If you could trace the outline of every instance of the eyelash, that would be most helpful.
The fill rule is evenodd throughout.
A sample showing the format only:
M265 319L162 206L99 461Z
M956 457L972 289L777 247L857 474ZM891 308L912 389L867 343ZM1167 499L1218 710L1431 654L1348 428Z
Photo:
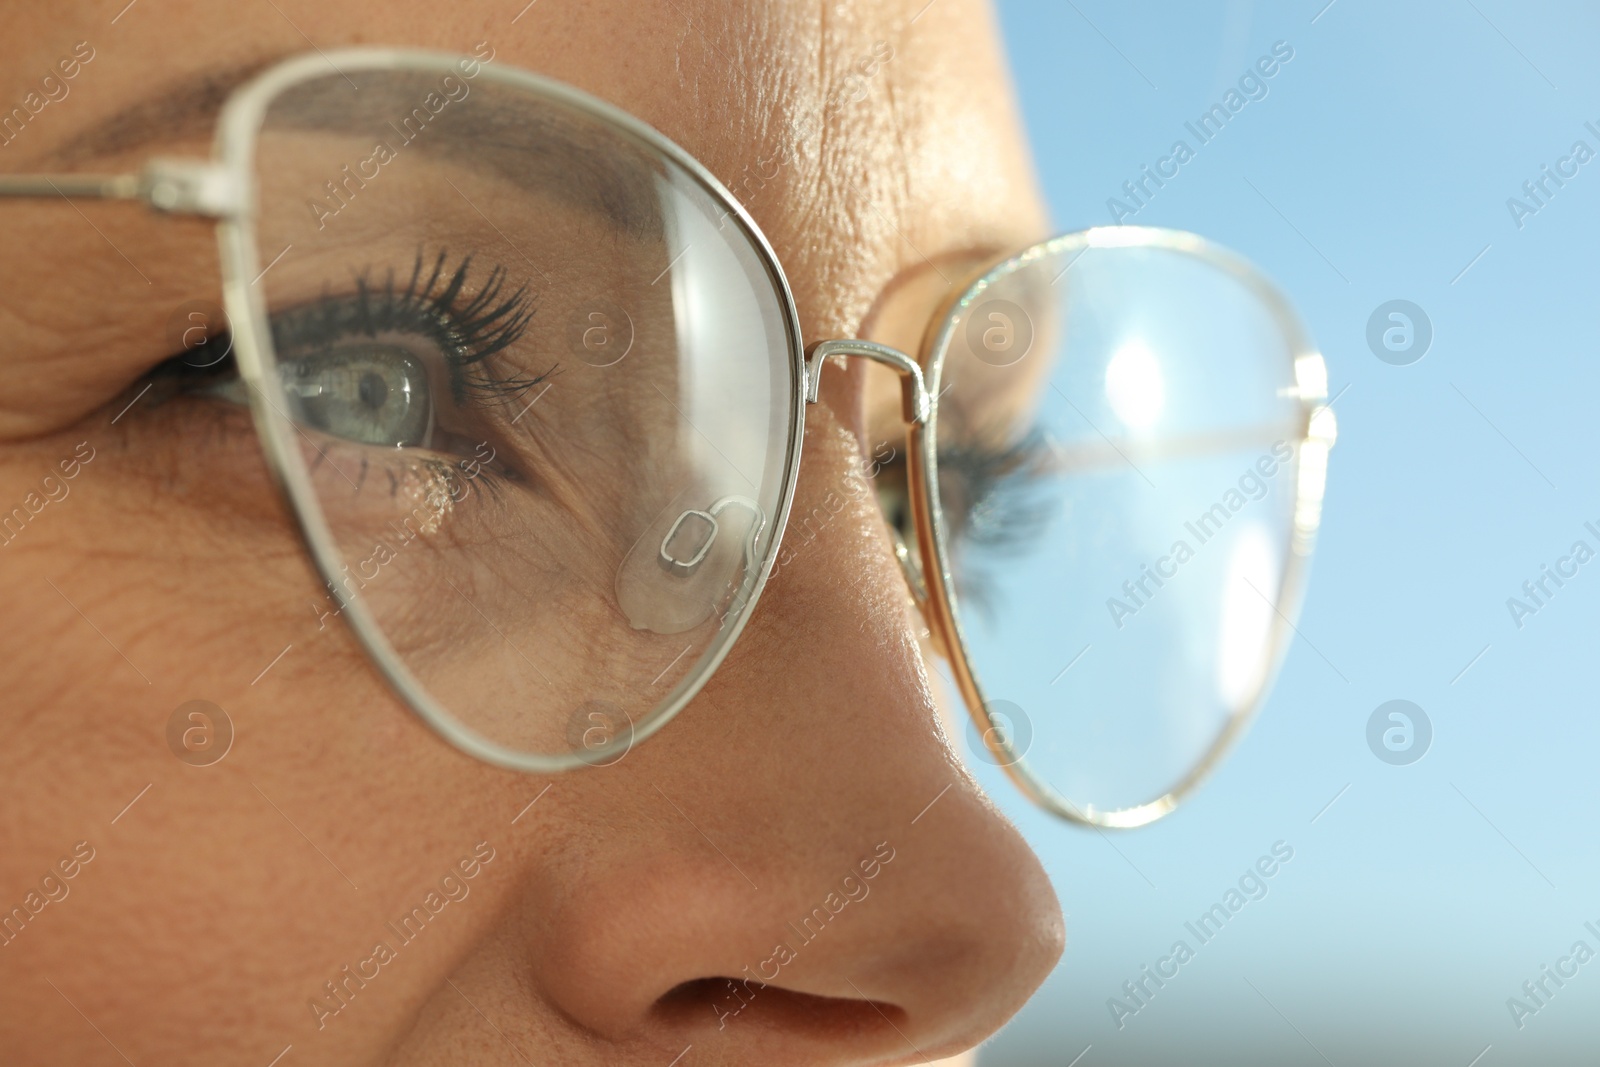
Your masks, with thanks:
M443 355L449 371L452 397L459 403L469 398L513 400L554 375L558 366L533 376L495 374L490 368L491 358L520 341L530 326L536 310L526 284L507 294L508 275L503 267L493 267L476 296L464 295L473 259L469 254L448 272L449 253L440 250L429 268L420 249L408 282L400 289L390 268L381 287L372 286L370 268L356 276L354 295L325 297L272 315L270 324L275 350L283 357L348 338L389 332L409 334L434 343ZM202 344L169 358L150 372L149 378L165 384L170 392L201 392L237 377L229 331L209 335Z
M1040 503L1028 497L1027 492L1043 475L1043 463L1049 450L1035 430L1005 447L979 444L941 450L938 456L940 480L953 479L960 488L960 498L968 503L956 521L950 521L952 537L960 541L1002 551L1029 537L1032 525L1044 516ZM950 499L953 495L941 489L943 499Z
M1049 516L1049 505L1032 492L1044 480L1049 449L1037 431L1031 431L1019 440L1001 447L978 444L942 451L938 457L939 480L954 479L967 506L953 519L947 515L951 539L956 546L983 549L980 558L992 562L1022 549L1039 534ZM992 614L998 609L993 584L980 567L972 565L969 554L969 565L954 571L957 595L981 613ZM952 495L941 489L941 496L949 500Z
M394 270L387 271L382 288L372 288L369 270L357 275L354 296L330 297L273 315L271 324L274 346L279 353L290 353L345 337L395 332L415 335L436 343L450 367L453 398L460 403L472 395L482 399L516 398L547 379L557 368L532 376L497 375L488 368L491 358L516 343L526 333L536 310L526 284L504 296L509 277L504 267L494 266L476 296L466 297L466 284L474 259L469 253L452 271L447 272L448 252L440 250L429 271L419 249L408 284L397 291Z
M945 519L953 550L969 546L986 548L989 559L1024 545L1047 515L1047 507L1029 492L1044 477L1049 448L1035 431L1005 446L978 444L941 450L937 457L942 500L964 502L958 512L945 511ZM879 478L889 472L893 505L884 510L889 521L907 541L911 540L909 506L903 486L906 473L904 458L897 458L879 469ZM984 607L989 601L988 584L981 573L969 567L956 570L957 595Z

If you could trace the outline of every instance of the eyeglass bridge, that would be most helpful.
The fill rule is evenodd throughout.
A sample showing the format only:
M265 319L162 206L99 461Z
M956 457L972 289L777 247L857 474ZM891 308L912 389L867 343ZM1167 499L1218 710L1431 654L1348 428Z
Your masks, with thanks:
M912 357L896 349L869 341L841 339L816 342L807 349L805 357L806 376L805 393L807 402L815 403L819 400L820 372L827 359L832 356L852 356L868 359L888 366L897 371L901 376L903 418L909 423L921 425L926 423L931 407L931 400L927 392L920 364Z

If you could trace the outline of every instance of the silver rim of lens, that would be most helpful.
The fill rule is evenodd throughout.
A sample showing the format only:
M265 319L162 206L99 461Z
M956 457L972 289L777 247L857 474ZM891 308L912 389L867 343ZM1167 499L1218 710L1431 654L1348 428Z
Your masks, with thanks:
M1152 227L1117 226L1096 228L1062 235L994 263L946 304L925 337L922 360L929 395L938 396L944 359L964 312L997 281L1050 255L1079 254L1090 248L1157 248L1193 256L1237 279L1261 299L1281 329L1288 350L1303 421L1297 445L1299 458L1287 558L1269 634L1268 667L1256 692L1235 711L1201 760L1163 795L1132 807L1113 809L1077 806L1034 769L1024 754L1013 750L1005 724L990 714L983 686L967 650L952 578L943 513L937 490L937 404L923 427L913 427L912 453L921 469L912 476L933 530L921 542L931 624L941 631L953 675L979 731L1013 782L1036 803L1071 822L1105 828L1132 828L1145 825L1173 811L1210 775L1246 730L1269 693L1293 631L1321 513L1328 453L1336 436L1336 421L1327 403L1326 365L1285 296L1255 267L1237 254L1191 233Z
M234 351L269 467L292 513L321 579L339 591L340 558L288 419L272 407L266 369L271 360L271 339L262 292L253 285L261 266L254 230L257 209L254 176L257 138L273 101L286 90L303 83L353 71L453 72L462 55L425 50L356 48L295 57L268 70L230 96L220 118L213 151L238 188L248 190L246 211L218 222L225 309L234 328ZM788 337L791 403L788 447L773 534L747 602L697 672L685 678L630 735L629 746L642 742L672 719L695 695L726 656L750 618L774 564L792 503L803 439L806 370L798 315L792 293L772 248L752 218L716 178L684 150L650 126L607 103L559 82L511 67L485 64L477 76L593 117L653 151L693 178L733 219L758 253L781 303ZM608 751L554 754L524 752L496 743L464 725L427 691L407 668L360 597L338 592L346 621L379 673L412 711L454 747L489 763L525 772L550 773L591 765L613 754Z

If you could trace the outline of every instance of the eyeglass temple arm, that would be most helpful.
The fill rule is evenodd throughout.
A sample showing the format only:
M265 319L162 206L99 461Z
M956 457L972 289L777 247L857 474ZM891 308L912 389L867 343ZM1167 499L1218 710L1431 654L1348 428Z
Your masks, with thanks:
M248 201L244 184L230 168L212 161L197 159L154 159L138 174L97 175L87 174L53 174L0 175L0 197L33 198L53 197L137 200L165 213L227 218L243 214Z
M920 425L926 423L931 405L920 366L914 358L894 348L863 340L831 340L814 343L807 349L805 360L807 375L805 394L808 403L818 402L821 369L830 356L853 356L867 359L889 366L901 375L903 416L908 423Z
M30 175L0 176L0 196L15 197L43 197L64 196L107 199L144 199L145 194L142 176L133 174L108 175L61 174L57 175Z

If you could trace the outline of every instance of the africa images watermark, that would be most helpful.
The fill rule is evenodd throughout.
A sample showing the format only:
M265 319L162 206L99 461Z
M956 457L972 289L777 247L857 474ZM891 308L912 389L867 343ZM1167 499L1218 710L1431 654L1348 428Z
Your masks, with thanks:
M496 851L488 841L479 841L470 855L460 860L438 879L438 888L427 893L420 903L396 921L385 923L385 937L375 943L368 956L341 967L335 978L325 982L321 994L307 999L318 1030L324 1029L329 1019L337 1016L349 1007L358 994L381 975L384 968L398 959L399 952L423 934L429 923L437 919L450 903L464 901L471 892L469 881L477 877L485 866L496 858Z
M873 491L873 482L885 468L896 461L898 455L893 446L880 441L870 456L862 458L860 470L861 477L847 477L842 481L843 495L833 487L829 489L821 502L802 515L798 510L791 513L777 558L774 562L769 580L775 579L782 570L816 541L819 534L845 507L849 499L867 499ZM802 532L807 535L802 542L798 534Z
M1506 1005L1512 1020L1518 1030L1525 1028L1527 1018L1538 1014L1565 985L1579 974L1581 967L1595 957L1596 952L1585 940L1579 939L1570 946L1569 953L1556 959L1554 968L1547 964L1542 964L1538 977L1523 981L1521 989L1522 996L1507 997ZM1600 940L1600 930L1594 922L1584 922L1587 932Z
M24 94L20 102L0 114L0 147L9 147L50 104L63 102L71 92L71 81L81 73L82 67L96 58L96 51L88 41L81 41L74 45L70 54L62 58L38 81L37 86Z
M840 878L837 888L829 891L797 924L790 922L783 941L774 946L772 954L753 967L744 966L742 980L727 979L722 1005L712 1004L719 1030L726 1028L728 1019L736 1016L755 999L761 990L778 978L783 968L798 958L799 952L823 933L831 922L851 904L865 901L871 890L870 884L896 856L896 850L887 841L876 844L872 856L865 858Z
M423 537L437 533L454 506L465 500L486 467L494 463L497 453L488 441L478 443L473 457L458 460L452 465L435 460L426 464L427 480L416 492L417 501L404 519L387 521L387 536L374 539L371 552L353 565L342 564L339 580L328 582L323 605L313 602L311 607L317 618L319 632L327 628L327 620L341 615L346 605L382 575L383 569L396 560L403 550ZM464 477L455 474L458 468Z
M85 840L75 843L70 854L59 859L41 878L36 889L30 889L24 896L21 904L0 915L0 947L7 947L52 903L60 904L71 892L70 881L80 873L81 869L95 858L96 851L89 841Z
M1578 576L1581 567L1595 557L1596 551L1585 539L1577 539L1571 546L1568 553L1559 557L1552 564L1541 564L1538 576L1524 581L1521 588L1522 596L1507 597L1506 606L1511 619L1519 631L1524 627L1526 618L1537 614L1571 580ZM1600 531L1592 521L1585 521L1584 528L1600 545Z
M1122 190L1128 201L1114 197L1108 198L1106 205L1114 223L1120 224L1143 209L1168 182L1180 175L1182 166L1195 158L1199 149L1210 143L1249 102L1264 100L1270 91L1268 82L1296 55L1288 41L1279 40L1272 44L1270 54L1262 56L1237 79L1237 88L1228 88L1220 101L1183 126L1195 140L1193 148L1184 137L1174 141L1167 154L1157 159L1153 165L1141 165L1139 176L1123 183Z
M1574 141L1566 154L1557 158L1553 165L1541 164L1539 175L1522 183L1522 197L1507 197L1506 204L1511 220L1519 231L1525 227L1526 220L1548 206L1551 199L1571 180L1578 176L1581 167L1596 157L1596 149L1581 138ZM1592 121L1586 121L1583 126L1600 145L1600 128Z
M1166 583L1177 576L1181 567L1194 558L1198 550L1219 533L1230 518L1245 508L1247 503L1263 500L1269 493L1269 482L1294 455L1294 449L1287 441L1279 440L1237 479L1237 485L1226 490L1217 502L1184 525L1185 531L1195 539L1195 545L1181 537L1174 541L1168 553L1149 563L1141 565L1140 573L1122 584L1123 597L1107 597L1106 606L1115 629L1122 630L1128 617L1137 615Z
M325 182L326 196L322 199L307 200L307 205L320 230L352 203L368 182L378 178L383 168L398 158L399 152L422 134L430 123L452 103L459 103L466 100L472 88L468 85L495 56L495 49L485 41L476 45L471 58L463 58L456 64L461 76L447 74L441 78L437 89L427 93L423 100L402 117L398 126L392 120L387 124L396 133L397 141L378 140L369 155L353 164L345 164L336 177Z
M71 483L96 456L96 451L87 440L76 444L73 455L58 461L59 478L55 472L42 476L38 490L27 492L19 505L13 507L7 512L0 512L0 547L7 547L19 537L30 523L34 522L50 504L63 502L71 493Z
M1249 903L1264 899L1269 893L1269 882L1294 856L1294 848L1282 840L1273 843L1269 855L1262 855L1238 878L1236 886L1230 886L1218 901L1193 921L1185 921L1184 926L1197 943L1192 948L1186 939L1180 938L1173 943L1168 954L1157 959L1153 965L1143 965L1138 977L1125 981L1121 989L1126 999L1115 996L1107 998L1106 1007L1118 1029L1124 1029L1127 1020L1149 1006L1156 993L1179 974L1182 967L1196 957L1197 949L1215 939L1227 923Z

